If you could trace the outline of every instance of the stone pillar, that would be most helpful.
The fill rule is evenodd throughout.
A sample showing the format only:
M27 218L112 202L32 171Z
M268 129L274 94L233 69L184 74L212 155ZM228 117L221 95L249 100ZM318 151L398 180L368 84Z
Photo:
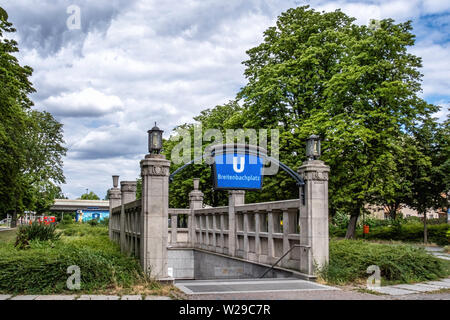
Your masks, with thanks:
M193 179L194 188L189 194L189 202L190 214L188 218L188 238L191 246L194 247L196 242L195 225L195 219L194 210L199 209L203 207L203 203L204 195L199 189L199 183L200 179L197 178Z
M309 275L314 276L316 272L315 267L321 267L329 261L329 241L328 218L328 180L329 168L322 160L310 160L303 163L298 171L305 181L304 192L304 201L302 198L302 186L300 189L300 246L300 271Z
M122 181L120 182L121 188L121 195L122 205L126 204L127 203L132 202L136 200L136 190L137 182L135 181Z
M126 219L124 207L125 204L136 200L136 187L137 181L121 181L120 183L121 189L120 187L121 193L121 203L120 226L120 246L122 252L128 252L129 248L128 248L126 240L125 226L125 219Z
M232 256L236 256L236 227L235 206L240 205L245 203L245 190L230 190L229 193L228 217L228 228L229 226L228 235L228 254Z
M112 209L121 205L121 193L119 188L118 187L118 181L119 177L118 175L114 175L112 176L113 180L113 186L114 187L109 190L109 237L112 241L113 239L113 234L112 230L115 222L114 220L113 222Z
M166 160L165 156L160 154L149 154L140 162L142 181L142 202L141 225L140 255L142 268L146 272L153 278L160 280L164 280L168 279L167 255L168 228L168 207L169 171L170 161Z

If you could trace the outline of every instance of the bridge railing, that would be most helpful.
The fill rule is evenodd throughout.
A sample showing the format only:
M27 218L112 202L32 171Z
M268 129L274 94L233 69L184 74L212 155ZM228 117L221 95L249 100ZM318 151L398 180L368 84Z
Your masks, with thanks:
M184 209L168 208L168 234L167 245L171 248L197 248L265 264L272 264L293 247L300 244L299 215L300 203L298 199L249 204L244 204L244 192L230 191L229 206L202 208L203 197L198 194L199 190L193 190L198 203L191 201L191 208ZM140 257L140 248L142 203L139 199L111 209L111 239L119 243L123 252ZM298 269L300 264L300 247L295 247L280 261L279 265L288 268Z
M222 207L219 207L196 209L191 212L193 213L194 225L191 231L194 233L192 241L194 247L220 253L227 254L229 253L229 235L229 227L228 209L227 205Z
M112 208L110 217L111 221L110 225L111 231L111 240L112 240L121 245L121 249L127 253L139 257L140 255L141 218L142 206L141 200L137 200L127 203L123 206L124 218L122 237L121 240L121 222L122 206L119 206ZM173 247L190 247L188 225L190 209L169 208L168 235L168 246Z
M194 247L206 250L225 254L260 263L271 264L275 262L295 245L300 245L299 214L299 199L281 201L236 205L232 208L228 207L207 208L192 210L195 221L195 228ZM284 267L298 269L300 260L300 248L296 247L281 260L279 264Z
M120 244L120 224L121 206L118 206L111 209L110 215L109 220L110 218L109 226L110 230L110 234L111 240L119 244Z
M125 221L124 222L124 250L129 254L139 257L140 255L140 247L141 225L141 218L142 204L140 199L132 202L126 203L124 206Z
M168 212L169 216L168 237L168 247L190 247L189 238L189 230L188 228L190 209L185 209L169 208Z
M240 205L235 207L236 221L236 255L245 259L262 263L272 264L287 252L293 247L300 244L299 215L299 199ZM300 256L298 246L292 250L281 260L280 265L289 268L299 268Z

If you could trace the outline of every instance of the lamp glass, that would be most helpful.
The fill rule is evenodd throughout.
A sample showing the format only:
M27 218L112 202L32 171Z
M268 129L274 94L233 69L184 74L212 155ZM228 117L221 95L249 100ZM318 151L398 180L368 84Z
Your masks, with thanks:
M309 137L307 141L306 152L307 157L309 160L313 160L319 158L320 156L321 151L320 148L320 140L319 136L313 135Z
M148 136L149 141L148 142L149 152L152 154L159 154L162 149L162 136L163 130L161 130L157 127L155 122L155 126L152 129L148 131L149 137Z

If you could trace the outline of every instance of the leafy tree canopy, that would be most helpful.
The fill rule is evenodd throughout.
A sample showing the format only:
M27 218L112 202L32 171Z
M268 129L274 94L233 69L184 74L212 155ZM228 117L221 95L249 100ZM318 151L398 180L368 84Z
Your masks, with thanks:
M396 24L392 19L381 20L378 28L356 25L355 20L339 10L325 13L304 6L288 10L280 15L275 25L266 30L261 44L247 51L249 58L243 62L248 83L238 92L236 101L204 111L194 120L203 125L203 130L214 128L221 130L243 128L280 129L280 160L296 170L304 160L305 141L310 134L319 134L322 139L322 158L331 168L330 183L330 213L343 212L351 215L347 237L353 237L357 218L369 203L392 206L402 201L414 207L410 196L418 186L417 169L423 165L428 168L421 176L426 176L425 185L433 184L433 198L448 189L448 133L448 124L440 129L426 129L436 125L436 120L430 116L440 108L428 103L420 97L421 85L421 58L409 53L408 48L414 45L415 38L410 21ZM171 205L187 206L187 194L192 188L192 177L199 177L208 202L213 202L209 169L203 165L196 165L181 174L171 185ZM286 199L298 197L298 188L283 172L266 178L262 192L248 192L246 196L248 202ZM178 142L167 141L165 145L168 158ZM186 124L176 129L190 131L193 149L193 124ZM427 152L425 144L437 150ZM424 136L423 130L435 132ZM227 198L222 192L220 203ZM172 164L171 172L180 166Z
M16 41L8 39L5 35L16 31L8 20L8 16L5 10L0 7L0 149L0 215L4 215L8 212L14 213L14 217L25 209L43 212L51 205L54 196L60 193L59 183L64 183L64 176L62 170L62 158L66 152L62 132L62 125L47 112L32 109L33 103L27 96L36 91L28 79L31 75L33 70L28 66L21 66L14 55L19 49Z
M100 198L92 191L88 192L90 193L86 193L80 196L82 197L79 198L77 199L84 200L100 200Z

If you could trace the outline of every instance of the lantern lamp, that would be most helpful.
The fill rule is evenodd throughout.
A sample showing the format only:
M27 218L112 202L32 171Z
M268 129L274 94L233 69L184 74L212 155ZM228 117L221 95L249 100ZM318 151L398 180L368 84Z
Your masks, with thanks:
M319 158L321 154L320 137L316 135L311 135L307 140L306 153L308 160L314 160Z
M148 143L149 153L152 154L158 154L161 152L162 148L162 138L163 130L161 130L156 126L156 122L155 121L155 126L150 130L148 130Z

